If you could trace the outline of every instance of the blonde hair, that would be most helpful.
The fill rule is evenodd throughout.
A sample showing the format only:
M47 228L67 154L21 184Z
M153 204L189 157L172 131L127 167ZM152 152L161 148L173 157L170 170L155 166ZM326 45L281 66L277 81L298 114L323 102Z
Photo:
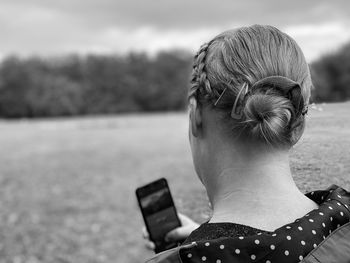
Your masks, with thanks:
M255 25L248 27L244 27L224 32L202 46L196 55L194 61L189 98L193 97L203 104L209 104L223 112L226 117L225 122L239 139L246 139L276 147L292 146L299 140L304 128L304 115L305 111L301 112L296 106L295 101L301 101L303 108L308 104L312 84L308 65L300 48L291 37L272 26ZM281 81L279 89L269 83L254 89L254 84L271 76L283 77L297 84L299 91L290 96L282 90L288 88L284 86L284 81ZM237 109L232 109L235 101L240 103L241 114L239 119L232 118L230 113ZM240 92L246 87L248 92L240 99Z

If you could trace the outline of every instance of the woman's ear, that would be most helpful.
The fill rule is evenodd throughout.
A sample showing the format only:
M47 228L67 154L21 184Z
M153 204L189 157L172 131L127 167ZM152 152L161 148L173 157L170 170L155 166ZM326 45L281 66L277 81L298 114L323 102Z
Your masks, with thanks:
M202 117L200 109L197 102L195 98L191 98L189 101L189 118L191 129L192 135L195 137L199 137L202 131Z

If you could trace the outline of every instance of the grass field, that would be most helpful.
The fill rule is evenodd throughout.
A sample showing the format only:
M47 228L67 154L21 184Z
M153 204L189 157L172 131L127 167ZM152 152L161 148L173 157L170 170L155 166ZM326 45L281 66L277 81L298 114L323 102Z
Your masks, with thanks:
M152 254L144 248L140 230L143 223L136 204L134 189L140 185L163 176L168 179L179 210L199 221L205 220L210 212L208 208L204 191L194 173L187 138L187 121L185 113L177 114L135 115L112 117L95 117L72 119L5 121L0 121L0 165L0 262L26 263L48 262L72 262L77 263L100 262L132 263L141 262ZM292 152L292 169L298 186L304 191L328 187L334 183L350 190L350 103L320 105L324 111L310 110L305 135Z

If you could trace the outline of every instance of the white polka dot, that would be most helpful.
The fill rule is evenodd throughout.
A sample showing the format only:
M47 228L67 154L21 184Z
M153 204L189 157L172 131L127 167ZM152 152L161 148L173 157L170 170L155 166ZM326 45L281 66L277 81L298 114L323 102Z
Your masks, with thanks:
M323 216L325 214L321 212L318 212L320 213L318 214Z
M316 248L318 246L315 244L313 244L313 247Z
M240 254L240 249L236 249L235 252L236 254Z
M305 217L308 217L309 215L310 214L306 214Z
M291 240L291 236L287 236L287 238L286 236L287 240Z
M305 241L302 240L301 243L304 247L305 243L306 245Z
M311 192L311 195L314 195L314 192Z
M287 256L289 255L289 251L287 250L283 253Z
M209 246L210 244L211 243L207 242L206 241L205 246Z
M316 231L314 230L312 230L312 232L315 236L316 235Z
M256 258L256 257L253 253L251 256L252 261L253 260L257 259Z
M303 229L300 225L298 228L301 232Z
M302 260L303 258L303 256L301 254L299 257L299 260Z
M194 245L198 244L195 242L190 243L193 245Z
M324 196L321 196L321 200L325 199L324 198Z
M220 245L220 249L224 249L225 246L224 245Z
M340 214L342 216L345 214L341 211Z
M333 217L330 217L330 221L333 221Z
M338 201L337 204L338 206L342 206L341 205Z
M314 222L314 220L313 219L309 219L310 222Z
M341 199L342 197L339 195L336 196Z
M322 223L322 225L325 229L326 226L325 223Z
M273 250L275 250L275 245L270 245L270 249Z
M258 235L262 235L262 233L260 232L258 233L256 234Z
M333 231L329 230L329 234L333 233L331 232Z
M258 240L253 241L256 243L254 244L259 244L261 242Z
M333 210L333 208L331 206L327 207L331 210Z
M193 257L192 256L192 254L190 253L186 256L189 258Z
M337 224L337 228L341 227L340 226L340 224Z
M245 238L242 236L240 236L239 239L242 240Z
M202 261L206 261L206 257L204 255L202 258Z
M323 240L324 239L327 237L323 236Z
M271 235L274 237L276 237L278 235L275 233Z
M348 205L345 204L345 207L348 208Z
M291 229L291 227L290 226L286 226L287 229Z
M266 263L271 263L271 261L269 260L267 260Z
M217 258L216 263L221 263L221 261L222 260L218 259Z

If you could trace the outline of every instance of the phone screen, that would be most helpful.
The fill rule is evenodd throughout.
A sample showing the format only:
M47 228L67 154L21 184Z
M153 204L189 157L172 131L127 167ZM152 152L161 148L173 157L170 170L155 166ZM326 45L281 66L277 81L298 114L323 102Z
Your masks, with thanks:
M176 243L166 243L164 240L165 236L168 232L181 225L177 215L176 211L171 194L165 179L161 179L156 181L137 190L137 194L144 219L149 233L152 240L155 244L157 248L158 252L176 246Z

